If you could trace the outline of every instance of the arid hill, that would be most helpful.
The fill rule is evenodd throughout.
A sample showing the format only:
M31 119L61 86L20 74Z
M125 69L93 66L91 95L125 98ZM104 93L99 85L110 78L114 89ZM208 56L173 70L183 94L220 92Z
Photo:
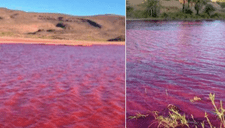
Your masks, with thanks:
M125 17L117 15L107 15L85 16L74 16L62 14L48 13L33 13L21 11L14 10L10 10L5 8L0 8L0 36L20 37L37 38L59 39L74 40L83 40L102 41L113 40L124 41L125 37Z

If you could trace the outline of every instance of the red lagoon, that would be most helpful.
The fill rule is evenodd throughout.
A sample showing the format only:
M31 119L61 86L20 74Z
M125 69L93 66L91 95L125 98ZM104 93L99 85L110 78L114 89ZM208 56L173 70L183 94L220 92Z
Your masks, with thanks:
M149 120L137 122L139 121L129 119L128 117L134 115L139 112L145 114L149 111L163 111L170 103L176 106L181 110L188 115L192 114L196 119L204 117L204 113L207 112L213 118L213 107L209 98L209 93L216 93L216 104L218 105L221 99L225 104L225 22L221 21L214 21L208 22L204 21L194 22L179 22L147 21L127 21L127 34L126 41L127 57L126 61L127 65L127 74L126 85L127 91L126 95L127 99L127 124L128 128L139 127L147 127L150 122ZM202 99L200 101L192 102L189 101L196 96Z
M125 55L124 46L118 46L114 45L85 47L75 46L61 46L39 45L9 44L1 44L0 49L0 127L9 128L17 127L30 128L55 128L59 127L64 128L96 128L103 127L112 128L116 127L120 128L124 128L125 112L125 92L124 94L125 86L125 65L124 67Z

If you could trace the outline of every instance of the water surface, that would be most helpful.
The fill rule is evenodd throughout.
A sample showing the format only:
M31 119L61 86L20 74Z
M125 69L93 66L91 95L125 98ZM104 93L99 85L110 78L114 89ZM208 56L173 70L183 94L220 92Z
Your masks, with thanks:
M107 46L94 46L90 47L68 46L34 45L12 44L5 44L0 46L0 127L13 128L13 127L34 128L54 128L58 127L63 128L86 128L113 127L124 128L124 103L125 95L124 93L125 75L124 57L125 59L124 46L115 46L111 45Z
M149 110L152 111L161 111L166 108L168 104L173 104L183 111L188 114L192 114L197 118L204 117L204 112L212 114L213 107L208 97L210 92L216 94L216 101L218 104L220 98L225 104L225 26L225 22L221 21L213 21L209 22L205 21L195 22L172 22L156 21L158 22L150 21L127 21L126 41L127 58L126 59L127 66L126 70L127 77L126 81L127 91L126 95L127 99L127 117L138 112L145 113ZM203 100L193 103L189 100L194 98L194 96L200 97ZM128 127L130 128L134 127L134 124L128 118Z

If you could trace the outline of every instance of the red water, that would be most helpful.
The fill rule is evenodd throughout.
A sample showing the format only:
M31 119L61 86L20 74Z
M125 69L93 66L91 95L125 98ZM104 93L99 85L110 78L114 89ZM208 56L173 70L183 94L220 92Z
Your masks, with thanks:
M116 128L124 128L125 112L125 94L124 90L125 80L125 53L124 46L115 46L111 45L107 46L94 46L90 47L70 46L27 45L19 45L15 44L9 45L3 44L5 45L0 45L0 127L11 128L54 128L58 127L63 128Z
M204 117L204 112L208 113L212 116L213 107L208 97L210 92L216 94L216 102L218 106L220 98L225 103L225 22L219 21L205 22L207 21L195 22L166 22L160 21L156 22L142 21L127 21L126 41L127 57L127 81L126 85L127 91L126 95L127 99L127 117L138 112L145 113L149 110L152 111L161 111L166 108L168 104L173 104L183 111L188 114L192 114L197 118ZM200 97L203 100L193 103L189 100L194 98L194 96ZM132 128L136 121L128 120L127 127Z

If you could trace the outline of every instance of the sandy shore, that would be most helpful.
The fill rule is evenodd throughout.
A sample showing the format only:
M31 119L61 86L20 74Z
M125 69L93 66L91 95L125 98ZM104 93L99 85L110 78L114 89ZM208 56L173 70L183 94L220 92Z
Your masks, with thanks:
M125 41L117 42L119 41L87 41L71 40L65 40L49 39L39 39L25 38L21 38L5 37L0 37L0 44L39 44L56 45L62 45L83 46L100 45L125 45Z

